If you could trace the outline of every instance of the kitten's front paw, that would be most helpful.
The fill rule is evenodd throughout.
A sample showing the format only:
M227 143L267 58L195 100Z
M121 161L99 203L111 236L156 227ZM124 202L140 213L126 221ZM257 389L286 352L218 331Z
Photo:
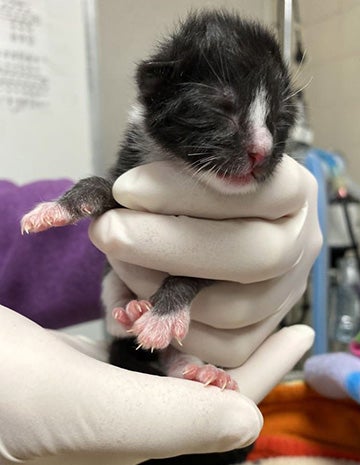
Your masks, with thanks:
M58 203L54 201L55 202L45 202L38 205L21 219L21 234L27 233L25 234L40 232L53 227L63 226L72 223L72 217L68 211Z
M183 374L184 379L192 380L197 381L204 384L204 386L214 385L222 389L238 390L238 386L235 380L232 379L230 375L223 370L217 367L209 364L205 365L189 364L184 367Z
M170 342L174 337L181 345L181 340L184 339L188 331L190 320L189 310L185 309L183 310L164 315L159 315L151 310L145 313L137 320L135 322L131 330L132 333L136 336L140 346L145 349L164 349L169 346Z

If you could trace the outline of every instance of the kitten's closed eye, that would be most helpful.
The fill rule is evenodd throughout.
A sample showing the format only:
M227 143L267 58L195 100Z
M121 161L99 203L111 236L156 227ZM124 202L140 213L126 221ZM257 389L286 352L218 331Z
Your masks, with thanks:
M230 89L225 89L218 97L216 102L220 110L224 111L225 113L232 114L236 112L236 105L237 107L236 97L235 93Z
M228 114L232 114L236 112L236 105L234 101L228 98L224 97L217 102L218 104L218 108L222 111Z
M228 88L218 93L214 98L213 96L212 109L213 113L217 115L221 118L231 122L232 124L232 129L237 132L239 130L238 111L238 103L237 98L235 93L232 89Z

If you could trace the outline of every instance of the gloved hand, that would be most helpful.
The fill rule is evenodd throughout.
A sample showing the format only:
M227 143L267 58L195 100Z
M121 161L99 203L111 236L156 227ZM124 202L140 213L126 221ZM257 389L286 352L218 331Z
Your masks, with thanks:
M317 185L312 175L290 157L286 155L272 178L254 193L235 195L220 194L198 182L170 164L163 162L136 168L122 175L115 183L112 194L119 203L129 208L109 211L90 226L90 237L96 246L103 251L122 281L140 298L149 298L160 285L167 273L217 279L217 283L202 290L195 299L191 308L191 328L180 350L193 354L205 361L230 368L239 367L259 347L298 300L306 288L308 275L322 242L317 216ZM268 390L265 386L263 396Z
M135 464L152 457L161 457L198 452L216 452L245 446L255 440L261 428L261 415L251 400L258 402L297 361L310 346L313 338L313 331L300 325L289 328L267 337L304 289L308 272L321 242L316 216L316 190L313 178L292 160L286 157L272 181L256 194L234 198L211 194L210 200L200 185L182 185L182 175L163 163L133 170L121 178L122 188L117 184L113 190L119 201L140 211L113 210L93 224L90 232L94 242L106 252L112 264L140 295L150 295L163 278L165 272L209 277L232 282L220 282L199 294L192 310L193 323L183 348L205 360L234 368L230 373L238 382L240 393L204 387L194 382L128 372L106 364L106 348L46 330L5 308L0 308L0 364L1 368L0 399L0 462L6 464L33 459L33 465L78 464ZM153 212L208 218L235 218L224 221L157 215ZM140 197L134 194L139 188L140 181ZM136 266L124 265L124 260Z
M149 458L171 456L189 453L219 452L248 445L255 440L262 426L261 415L252 401L240 393L211 387L205 388L198 383L179 379L158 377L126 371L104 363L107 357L106 346L44 329L22 316L4 307L0 307L0 362L1 372L0 395L0 463L5 465L31 460L31 465L120 465L136 464ZM239 381L240 390L249 394L257 400L269 386L277 382L312 343L312 331L294 326L271 336L234 375Z

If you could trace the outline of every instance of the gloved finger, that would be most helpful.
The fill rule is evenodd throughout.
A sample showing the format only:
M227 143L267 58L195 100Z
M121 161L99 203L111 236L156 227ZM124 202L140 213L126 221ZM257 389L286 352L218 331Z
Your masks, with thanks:
M247 283L269 279L287 273L300 259L306 245L302 239L302 235L308 211L307 204L295 214L272 222L257 219L216 221L184 217L167 216L121 209L109 211L91 224L89 231L90 237L94 244L107 255L119 260L148 268L164 271L173 275L189 276Z
M230 282L218 281L200 291L191 304L191 320L220 329L236 329L256 323L285 307L289 309L302 293L306 285L306 276L299 275L299 270L295 266L286 274L277 278L256 283L243 284ZM161 285L167 274L162 272L140 267L108 258L111 266L130 290L141 299L149 299Z
M320 241L316 240L307 248L302 261L293 271L293 283L291 291L276 312L254 324L236 329L218 329L202 323L192 322L189 333L183 342L183 346L181 349L188 353L193 353L201 359L217 365L228 367L236 367L242 365L248 358L277 327L280 322L302 295L307 285L307 277L321 241L321 236L319 236Z
M255 440L262 426L261 415L252 401L235 392L221 392L217 389L204 390L201 385L184 380L151 376L119 369L88 357L29 320L1 306L0 311L1 326L0 353L2 381L0 385L1 398L7 401L0 404L1 421L0 426L0 461L6 463L30 460L40 456L86 451L95 454L117 453L123 458L122 463L129 465L141 462L151 457L167 457L186 453L217 452L246 446ZM21 426L32 424L30 428Z
M129 209L171 215L184 215L197 217L218 219L248 217L260 217L266 219L275 219L292 214L301 208L307 196L307 183L314 183L312 175L290 157L284 155L283 159L273 176L270 182L264 184L256 192L234 195L222 194L201 183L176 165L166 162L159 162L137 167L127 172L118 178L113 187L114 198L122 205Z
M314 332L312 328L304 325L295 325L293 326L284 328L270 336L251 356L241 367L228 371L231 375L238 383L240 392L252 399L254 402L259 403L267 394L294 366L311 347L314 340Z
M195 298L191 306L191 317L192 321L196 321L220 329L234 329L251 326L257 323L268 317L281 311L289 311L302 295L307 285L305 278L302 282L298 280L294 283L295 279L299 274L296 269L292 269L286 274L278 278L257 283L243 284L224 282L217 283L202 290Z
M52 335L63 342L69 346L86 355L90 357L100 361L107 362L109 358L108 343L104 340L94 340L80 334L75 336L60 331L54 330L48 330ZM104 330L105 333L105 327Z
M223 330L211 327L201 323L192 322L188 333L186 337L182 342L181 348L174 342L173 346L184 352L192 354L205 361L222 367L233 368L240 366L248 359L278 326L281 321L291 308L291 305L284 307L276 313L275 313L255 324L241 328L229 330ZM295 301L288 303L293 305Z
M108 254L107 260L121 281L140 299L149 299L159 288L164 280L168 275L168 273L139 266L118 260L109 255Z
M304 252L299 260L287 273L270 280L246 284L228 283L217 283L201 291L194 300L191 308L193 320L206 323L207 327L212 326L216 328L237 328L250 326L257 328L256 324L264 318L270 318L273 314L277 321L280 314L284 316L300 298L307 286L307 278L314 261L322 245L322 235L317 220L316 212L317 206L313 203L309 203L308 220L303 228Z
M174 346L181 351L192 354L207 362L226 367L237 367L244 363L248 358L259 346L277 327L280 322L298 300L306 288L307 283L305 265L302 269L293 270L292 284L289 288L289 282L285 281L283 291L281 287L281 279L288 279L289 274L280 279L280 290L275 286L279 283L269 283L268 296L255 292L251 285L243 285L244 293L250 287L248 302L241 300L241 286L230 283L216 283L200 292L206 295L196 297L191 308L191 315L192 321L187 335L181 348L175 341ZM141 288L135 286L132 290L147 299L151 294L150 290L158 288L163 276L146 269L115 261L112 265L114 269L134 285L134 280ZM256 304L264 304L271 299L274 307L266 309L267 316L262 306L256 310ZM237 286L233 295L227 295L226 291L232 285ZM258 290L265 289L266 283L257 283ZM199 312L202 323L196 320ZM143 288L150 293L142 295ZM240 308L241 303L245 303L244 309ZM146 283L151 281L151 285L147 288ZM252 314L252 310L256 314L256 318ZM239 296L240 301L236 302Z

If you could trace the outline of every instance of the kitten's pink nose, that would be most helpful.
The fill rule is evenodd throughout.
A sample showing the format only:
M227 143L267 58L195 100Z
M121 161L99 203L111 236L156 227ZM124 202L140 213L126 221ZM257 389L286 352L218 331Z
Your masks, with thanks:
M267 127L253 127L252 132L252 139L250 144L248 145L247 150L249 160L253 168L262 164L265 158L270 155L273 145L273 139L271 134Z
M255 166L261 165L267 154L267 153L264 149L258 148L252 148L252 150L249 150L248 153L249 158L252 165L252 167L257 167Z

